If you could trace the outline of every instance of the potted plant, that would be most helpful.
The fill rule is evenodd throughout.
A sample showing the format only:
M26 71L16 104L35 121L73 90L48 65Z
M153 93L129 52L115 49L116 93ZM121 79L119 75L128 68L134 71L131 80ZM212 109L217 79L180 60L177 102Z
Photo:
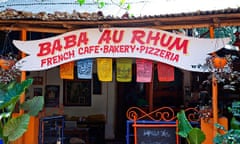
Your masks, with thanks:
M179 130L177 134L186 139L187 143L190 144L201 144L205 139L205 134L200 130L202 129L197 128L193 128L189 121L188 121L186 117L185 112L186 111L182 110L181 111L177 113L178 124L178 128Z
M30 120L30 116L36 116L42 109L44 104L44 100L43 96L37 96L22 103L22 104L18 104L20 97L25 91L32 84L33 80L34 79L27 79L27 80L20 82L12 81L8 83L0 83L0 140L1 138L4 144L9 144L10 141L14 141L15 140L22 136L28 128L28 125ZM15 109L18 105L19 105L19 109L24 110L24 113L16 117L13 117L12 115Z

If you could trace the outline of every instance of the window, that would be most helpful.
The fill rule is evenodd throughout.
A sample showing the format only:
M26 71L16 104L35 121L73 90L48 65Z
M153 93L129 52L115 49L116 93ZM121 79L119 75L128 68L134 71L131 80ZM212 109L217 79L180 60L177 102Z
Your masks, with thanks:
M91 106L91 80L64 80L64 105L67 106Z

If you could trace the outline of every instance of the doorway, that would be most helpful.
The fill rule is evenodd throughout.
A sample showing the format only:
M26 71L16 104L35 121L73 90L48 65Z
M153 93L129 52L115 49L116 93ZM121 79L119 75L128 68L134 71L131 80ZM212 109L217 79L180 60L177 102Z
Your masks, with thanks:
M129 83L117 83L117 97L116 114L115 131L115 135L116 139L124 140L126 135L126 122L127 118L126 117L126 113L129 108L134 106L141 107L145 107L147 106L146 93L146 84L142 83L138 83L135 81L133 81Z
M129 108L133 106L141 107L141 109L146 110L148 113L149 105L148 101L149 99L149 89L150 83L140 83L136 82L136 78L135 71L133 71L133 75L132 82L124 82L126 83L117 82L117 89L116 87L117 93L116 103L115 134L115 138L119 140L123 140L124 141L126 137L126 113ZM168 106L178 108L183 104L183 75L182 71L176 68L175 69L175 80L171 82L158 82L157 79L156 73L154 73L153 100L153 109L158 108L162 106Z

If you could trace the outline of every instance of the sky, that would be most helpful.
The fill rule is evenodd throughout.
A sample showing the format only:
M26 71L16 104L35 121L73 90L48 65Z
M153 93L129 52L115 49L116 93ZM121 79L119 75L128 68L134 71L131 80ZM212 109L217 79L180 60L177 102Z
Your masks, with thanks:
M201 11L210 10L220 9L231 8L236 8L240 7L240 0L152 0L149 2L145 2L145 4L146 5L142 6L142 9L137 7L132 7L132 11L135 13L139 13L137 12L138 10L140 14L145 15L150 15L158 13L163 14L177 13L186 12L195 12L201 10Z
M193 12L211 10L231 8L236 8L240 7L240 0L126 0L127 3L130 3L131 8L129 12L135 16L154 15L160 15L169 14ZM105 7L101 9L98 9L97 5L92 5L94 0L86 0L86 5L80 6L76 1L78 0L0 0L0 11L1 11L7 8L23 11L30 11L34 13L45 11L48 13L53 13L56 11L62 11L71 13L75 10L81 12L92 12L103 11L103 15L122 16L126 11L111 3L111 1L115 3L119 3L119 0L104 0L107 3Z

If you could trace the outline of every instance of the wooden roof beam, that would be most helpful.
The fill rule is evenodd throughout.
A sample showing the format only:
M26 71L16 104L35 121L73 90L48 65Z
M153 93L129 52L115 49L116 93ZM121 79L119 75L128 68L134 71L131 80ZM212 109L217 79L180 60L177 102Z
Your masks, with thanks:
M3 31L22 31L20 30L25 29L27 31L31 32L35 32L50 33L64 33L70 30L66 29L56 28L52 28L44 27L46 28L32 27L23 27L25 28L21 27L10 27L6 26L4 27L0 27L0 30Z

